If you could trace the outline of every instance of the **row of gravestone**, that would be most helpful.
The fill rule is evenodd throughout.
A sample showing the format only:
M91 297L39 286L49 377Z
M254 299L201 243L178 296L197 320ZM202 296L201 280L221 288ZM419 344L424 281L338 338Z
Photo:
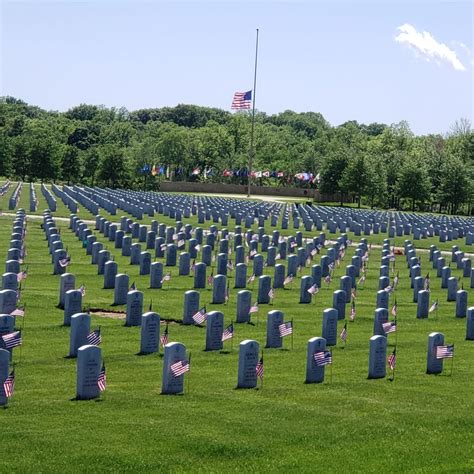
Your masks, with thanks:
M6 194L11 185L11 181L9 180L8 180L0 186L0 197Z
M22 182L19 182L15 188L9 200L9 210L13 210L17 207L21 194L21 192L23 184Z
M48 246L51 257L51 261L53 265L53 275L59 275L64 274L69 264L69 259L67 249L65 249L62 241L59 227L57 227L54 219L52 216L50 211L43 211L43 221L42 226Z
M30 212L35 212L37 211L38 203L38 199L36 194L35 187L33 183L30 183L29 190L30 188Z
M48 205L48 209L52 212L55 212L57 209L57 202L56 200L48 189L44 183L42 183L41 186L41 190L42 194L46 201Z
M77 213L78 209L78 203L63 190L60 187L53 183L51 186L52 188L53 193L61 199L64 205L68 208L70 212Z

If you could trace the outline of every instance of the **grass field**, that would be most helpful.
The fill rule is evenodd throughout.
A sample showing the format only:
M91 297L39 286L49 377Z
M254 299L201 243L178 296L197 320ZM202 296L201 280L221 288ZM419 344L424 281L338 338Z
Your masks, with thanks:
M399 309L398 358L396 380L367 380L368 346L372 333L380 249L372 249L367 283L358 290L356 320L348 325L348 347L334 347L332 377L328 369L324 384L304 385L307 339L321 334L322 311L332 305L332 295L355 249L349 248L330 288L323 287L311 305L299 305L299 278L288 290L277 290L274 306L260 305L258 326L236 325L233 352L227 342L225 353L204 352L205 328L170 324L170 340L183 342L193 355L188 390L183 396L161 396L162 360L161 355L138 356L140 328L125 328L122 320L93 316L92 327L102 326L102 353L107 366L108 387L100 401L75 402L76 361L66 358L69 345L69 328L62 327L63 312L57 308L59 277L52 275L51 259L39 220L29 219L26 239L28 274L21 300L27 304L27 316L16 325L23 326L23 348L15 350L16 374L15 395L7 409L0 410L2 451L0 472L186 471L191 472L245 471L364 472L410 471L415 472L473 472L474 341L465 341L465 319L454 318L454 303L446 303L446 294L429 266L427 253L423 254L422 275L431 270L432 300L440 298L439 313L426 320L417 320L404 256L396 257L401 279L396 295ZM265 350L265 386L258 390L236 390L239 341L250 337L264 345L266 312L272 309L284 310L285 319L295 319L294 349L286 339L282 350ZM119 272L127 272L144 294L145 308L153 298L153 308L164 319L181 319L184 292L192 287L193 277L178 277L174 267L169 287L161 290L149 290L149 276L138 276L138 266L133 266L99 233L96 237L107 245L119 266ZM102 290L103 280L66 222L56 221L73 262L67 269L76 275L76 283L86 285L85 305L111 309L113 290ZM441 376L425 375L427 338L430 331L443 331L447 342L457 345L452 377L450 361ZM0 255L6 256L13 217L0 216ZM209 310L223 311L226 324L235 318L236 293L231 280L231 295L229 305L207 305ZM417 248L427 248L434 242L440 249L449 250L453 242L442 244L431 239L414 242ZM19 206L28 209L28 189L25 185ZM40 215L47 205L37 185ZM210 302L211 290L201 290L201 302ZM7 210L10 191L0 199L0 207ZM70 216L59 201L56 216ZM372 235L368 241L381 244L385 235ZM81 208L81 219L93 219L92 214ZM159 215L154 218L169 225L172 220ZM462 238L454 243L467 252ZM393 239L400 246L407 237ZM391 352L394 335L388 337ZM474 305L471 289L468 304ZM100 213L118 222L120 215L113 217ZM196 225L195 218L183 221ZM267 268L266 273L273 276L273 268ZM454 277L462 272L453 268Z

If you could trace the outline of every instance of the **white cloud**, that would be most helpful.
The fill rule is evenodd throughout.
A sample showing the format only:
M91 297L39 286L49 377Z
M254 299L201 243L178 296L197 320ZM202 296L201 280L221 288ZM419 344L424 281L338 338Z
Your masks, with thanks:
M420 32L416 30L414 26L407 23L397 28L398 34L395 39L398 43L407 45L419 55L429 61L433 60L437 62L448 62L456 71L465 71L465 67L458 57L456 53L446 45L437 41L429 32L425 31Z

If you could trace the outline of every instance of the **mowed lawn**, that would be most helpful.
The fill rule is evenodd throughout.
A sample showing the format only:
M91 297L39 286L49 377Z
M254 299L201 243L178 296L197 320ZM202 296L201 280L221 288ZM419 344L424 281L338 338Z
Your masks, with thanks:
M162 362L161 355L138 356L140 328L124 328L123 320L93 316L92 327L101 326L103 341L101 347L107 370L107 388L100 400L76 402L75 397L76 361L68 358L69 328L62 327L63 311L57 308L59 277L52 275L51 258L39 220L29 219L26 239L28 274L21 296L28 309L24 322L18 317L17 326L23 328L23 349L15 349L16 375L15 394L7 409L0 410L2 450L1 472L192 471L262 471L351 472L356 471L473 472L474 341L465 341L465 319L454 318L455 303L446 301L446 295L429 264L427 252L422 253L422 276L431 271L431 301L439 297L439 311L427 320L417 320L404 256L395 259L401 280L396 295L399 309L398 360L395 380L367 380L368 349L373 327L380 249L374 248L370 255L367 283L357 291L356 320L348 323L348 341L345 350L339 342L333 351L333 364L323 384L304 385L307 339L321 334L322 311L332 305L332 296L356 248L350 248L330 287L323 287L312 305L299 305L299 276L288 290L277 290L274 305L260 305L257 325L236 325L234 344L226 343L224 352L204 352L205 328L169 325L170 340L184 343L193 356L184 396L161 396ZM250 338L265 346L267 310L282 309L286 319L294 319L294 341L286 337L283 348L264 351L265 373L263 388L256 390L236 390L239 341ZM150 290L148 276L138 276L138 269L98 232L94 232L116 258L120 272L126 272L145 295L145 311L153 300L153 309L164 319L182 319L183 293L193 287L193 277L177 277L177 267L171 269L172 279L162 290ZM85 307L112 309L113 290L102 290L103 280L66 222L56 221L73 262L67 269L76 275L76 283L86 285ZM455 343L454 367L447 361L442 376L425 375L427 338L430 331L443 331L447 343ZM231 276L229 305L210 305L211 289L201 290L201 303L207 303L207 309L223 311L226 325L235 318L236 294ZM0 217L0 256L6 257L13 219L12 215ZM419 248L435 243L440 249L449 250L453 242L442 245L430 239L413 242ZM28 209L28 188L24 186L20 206ZM474 295L466 278L463 285L469 292L469 305L474 305ZM67 218L69 214L61 203L56 214ZM81 207L80 218L93 219L92 215ZM47 206L37 185L41 211ZM154 219L169 224L173 221L157 214ZM468 252L462 238L453 243ZM9 193L0 200L5 213ZM383 234L367 239L381 244ZM392 350L395 336L390 334L388 353ZM462 275L453 265L453 276ZM273 276L273 268L266 268L266 273ZM102 214L118 222L120 215L113 217ZM196 225L194 218L183 222ZM409 236L394 241L399 245ZM256 299L257 283L252 289ZM310 267L301 274L310 274Z

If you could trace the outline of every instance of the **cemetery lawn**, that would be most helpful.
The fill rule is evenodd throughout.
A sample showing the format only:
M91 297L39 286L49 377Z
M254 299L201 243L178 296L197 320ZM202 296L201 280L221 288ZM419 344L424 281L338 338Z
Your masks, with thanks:
M17 318L17 327L23 327L23 348L15 350L16 374L15 394L7 409L0 409L2 453L1 472L185 471L190 472L248 471L361 472L411 471L416 472L472 472L474 468L474 341L465 341L465 319L454 318L455 303L446 301L446 292L429 264L427 252L422 254L422 276L431 271L431 302L439 298L439 311L426 320L417 320L404 256L396 257L401 280L396 295L399 311L396 379L367 380L368 346L372 333L380 249L372 249L366 285L358 289L356 321L348 323L348 346L343 350L340 340L333 351L333 363L323 384L304 385L307 340L321 334L322 310L332 305L332 295L355 248L349 248L330 288L323 287L312 305L299 305L299 276L288 290L277 289L274 305L261 305L252 325L236 325L233 349L225 342L225 353L204 352L205 329L172 323L169 327L170 341L182 341L191 352L191 369L183 396L161 396L162 360L161 355L138 356L140 327L125 328L123 318L98 316L95 310L124 311L124 307L112 307L113 290L102 290L103 280L66 222L56 220L72 260L68 271L76 275L76 283L86 285L85 304L93 309L91 329L100 325L103 339L101 347L107 370L107 388L100 400L75 402L76 360L66 358L69 346L69 328L62 327L63 311L57 308L59 277L52 275L51 259L39 220L29 219L26 239L28 276L23 285L21 301L27 305L25 319ZM263 387L256 390L236 390L239 342L250 337L264 346L266 312L274 308L284 311L286 320L294 319L294 341L286 337L283 349L268 349L264 351L265 373ZM98 232L94 232L116 258L120 272L127 272L145 296L145 310L151 302L163 320L181 320L184 291L192 289L193 277L177 277L177 266L171 269L172 279L162 290L149 290L149 276L138 276L138 266L134 266ZM454 365L447 361L442 375L425 375L428 334L433 331L443 332L447 343L456 343ZM210 305L211 289L201 290L201 300L209 310L223 311L226 325L235 317L236 294L231 277L229 305ZM13 216L0 216L0 255L7 256ZM413 242L418 249L436 243L439 249L449 250L453 242L442 244L431 239ZM28 191L24 188L19 206L28 209ZM70 216L60 201L55 216ZM45 200L36 186L41 210L46 208ZM80 217L87 220L94 217L81 207ZM368 240L380 244L385 236L373 235ZM455 242L462 250L469 252L462 239ZM390 334L388 352L392 351L395 336ZM169 225L172 221L159 215L154 218ZM474 293L469 289L469 307L474 305ZM10 193L0 199L4 211ZM461 276L461 271L452 267L453 276ZM117 222L120 216L102 215ZM273 277L273 267L264 270ZM469 280L464 278L464 288L469 288ZM401 245L406 237L393 240ZM302 275L310 274L310 268L305 268ZM193 218L182 222L196 224Z

